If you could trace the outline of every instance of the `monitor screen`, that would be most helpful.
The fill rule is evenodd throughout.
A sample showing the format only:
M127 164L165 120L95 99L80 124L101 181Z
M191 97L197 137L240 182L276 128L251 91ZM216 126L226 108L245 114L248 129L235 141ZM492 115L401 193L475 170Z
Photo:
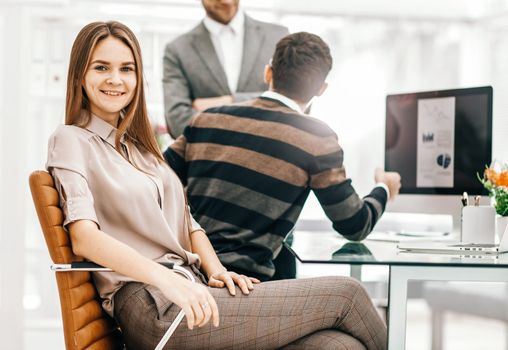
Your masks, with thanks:
M461 194L465 191L472 195L487 194L477 178L477 173L482 175L486 165L491 164L492 148L492 86L484 87L388 95L386 101L385 156L385 170L399 172L402 179L401 193L418 194Z

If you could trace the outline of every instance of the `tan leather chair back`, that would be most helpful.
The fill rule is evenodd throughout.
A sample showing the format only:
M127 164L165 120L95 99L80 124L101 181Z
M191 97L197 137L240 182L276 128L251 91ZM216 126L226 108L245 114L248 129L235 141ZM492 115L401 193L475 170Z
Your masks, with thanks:
M66 350L109 350L124 349L120 331L114 321L102 310L100 300L89 272L74 271L70 272L57 272L56 277L59 293L63 323ZM70 239L63 227L63 213L59 206L59 197L54 185L54 181L50 174L44 171L36 171L31 174L29 179L32 196L40 223L52 261L58 264L69 264L74 261L83 260L73 254Z

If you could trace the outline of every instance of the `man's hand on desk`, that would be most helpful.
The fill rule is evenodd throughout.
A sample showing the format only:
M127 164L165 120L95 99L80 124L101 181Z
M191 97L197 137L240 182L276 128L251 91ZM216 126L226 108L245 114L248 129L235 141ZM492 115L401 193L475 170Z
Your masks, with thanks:
M233 102L233 97L229 95L214 97L206 98L199 98L195 99L192 103L192 108L200 112L205 110L209 108L230 104Z
M401 185L401 178L399 173L395 172L386 172L379 168L375 171L375 179L376 183L382 182L388 186L390 194L390 199L393 199L399 192Z

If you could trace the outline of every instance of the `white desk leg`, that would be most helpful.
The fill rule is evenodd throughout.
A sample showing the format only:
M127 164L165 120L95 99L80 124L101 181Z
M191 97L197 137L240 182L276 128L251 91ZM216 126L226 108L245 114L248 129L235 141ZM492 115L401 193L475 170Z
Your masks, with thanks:
M447 266L425 266L390 266L389 300L388 319L388 346L389 350L405 350L406 331L407 284L409 280L450 281L494 282L508 282L508 268L500 267L495 268L491 267Z
M362 265L358 265L354 264L356 265L350 265L350 277L357 279L359 281L363 280L362 279Z
M407 269L411 269L413 267L401 266L390 266L389 290L388 305L388 342L390 350L405 350L406 328L407 289L408 279Z

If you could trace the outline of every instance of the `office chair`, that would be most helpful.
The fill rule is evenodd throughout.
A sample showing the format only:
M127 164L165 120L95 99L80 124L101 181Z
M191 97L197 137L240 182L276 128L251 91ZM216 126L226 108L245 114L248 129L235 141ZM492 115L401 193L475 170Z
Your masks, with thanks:
M64 215L59 206L59 196L52 177L47 171L35 171L30 175L29 180L33 201L51 258L54 263L51 268L55 273L59 294L63 324L65 343L67 350L116 350L125 348L121 332L116 322L103 311L90 271L112 271L95 264L83 261L83 258L74 255L72 249L70 238L62 226ZM155 350L161 350L185 315L181 310L177 317L159 343ZM165 264L165 266L172 269L190 279L194 282L194 277L184 269L172 264Z

